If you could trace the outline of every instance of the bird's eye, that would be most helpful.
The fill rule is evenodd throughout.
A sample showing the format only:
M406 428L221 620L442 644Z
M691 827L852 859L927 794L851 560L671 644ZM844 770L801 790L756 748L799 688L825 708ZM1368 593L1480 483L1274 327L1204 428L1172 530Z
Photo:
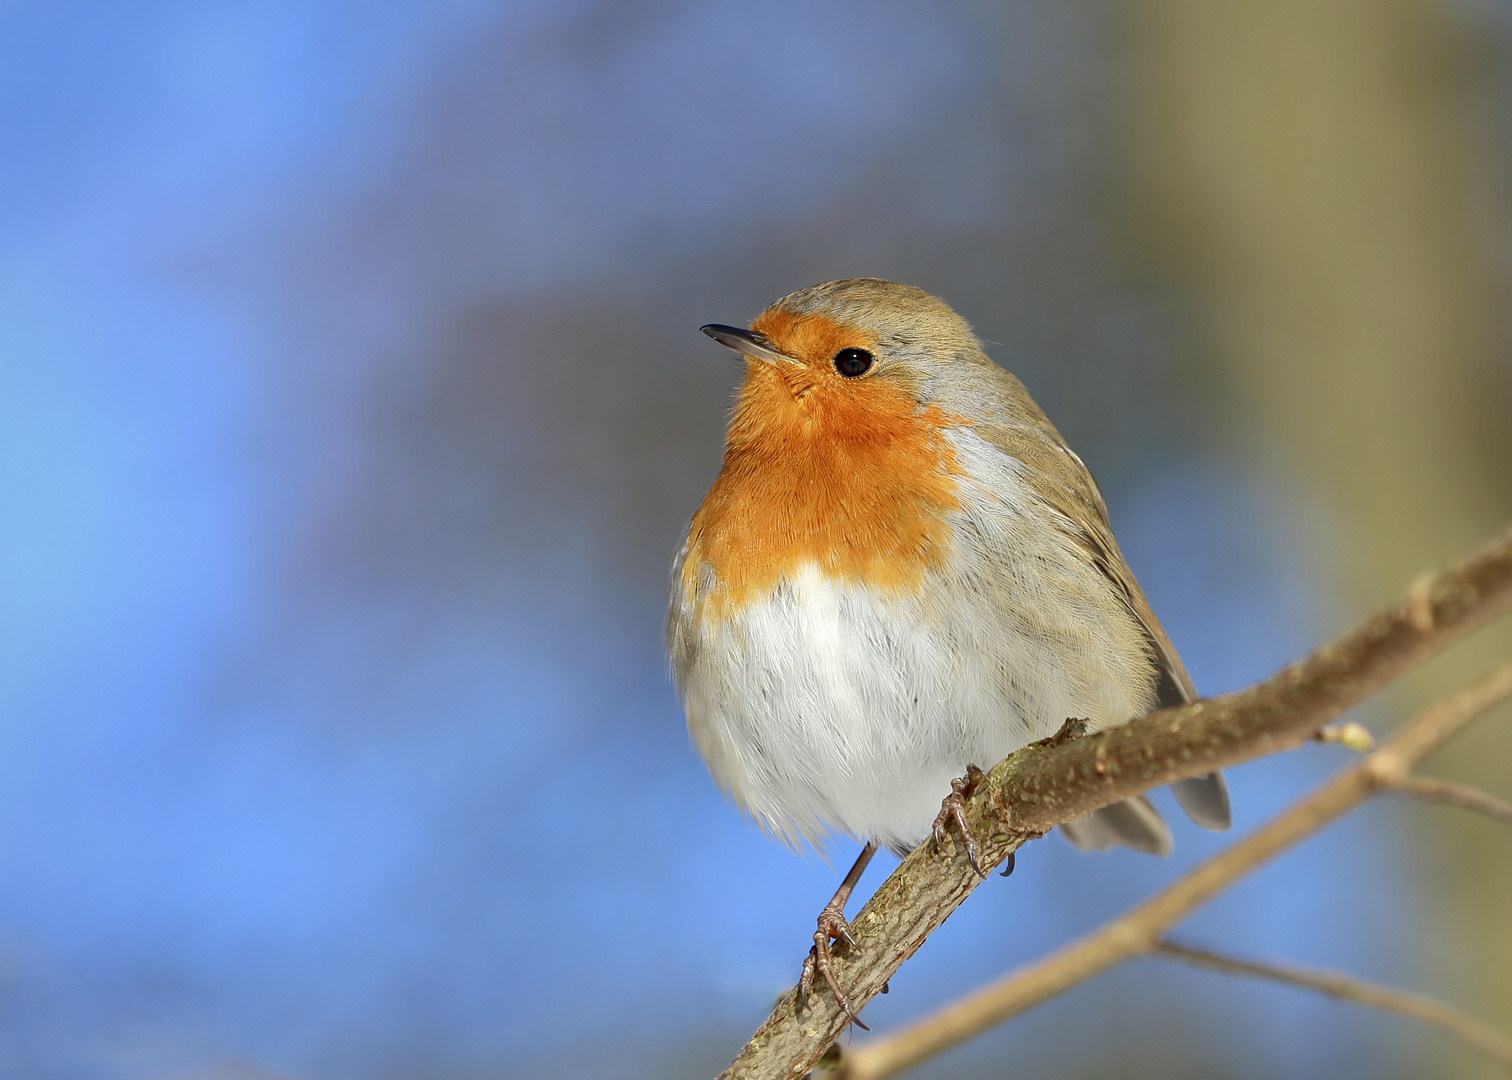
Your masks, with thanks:
M836 371L843 376L849 378L854 378L864 374L869 370L873 362L872 354L862 349L851 347L842 350L836 354L833 361Z

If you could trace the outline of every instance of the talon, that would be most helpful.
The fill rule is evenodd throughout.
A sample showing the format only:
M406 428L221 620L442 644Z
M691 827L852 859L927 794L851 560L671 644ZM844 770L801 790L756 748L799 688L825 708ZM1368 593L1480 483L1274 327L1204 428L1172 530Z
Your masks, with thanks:
M805 1008L812 991L816 976L822 977L833 995L836 1002L855 1025L864 1030L871 1030L857 1015L845 993L841 990L831 965L831 939L842 940L854 948L856 944L840 909L830 904L820 914L814 938L814 945L805 961L798 989L799 1009Z
M973 870L983 879L987 876L979 865L977 844L967 825L963 809L965 800L986 775L976 765L968 765L965 776L951 780L951 793L943 800L932 830L937 849L943 852L946 846L947 827L951 822L955 823L962 836L968 860Z
M836 1002L853 1024L864 1030L871 1030L859 1017L839 985L831 965L831 939L843 941L851 948L859 947L844 917L844 907L857 882L876 850L878 842L870 841L865 846L833 898L820 913L813 938L814 944L805 960L797 992L797 1009L805 1009L817 978L821 976L833 995Z
M799 1011L806 1009L812 990L815 973L815 950L812 949L805 959L797 991L797 1007Z
M1004 863L1004 868L998 876L1007 878L1013 873L1015 866L1015 861L1016 852L1010 852L1007 856Z
M837 1003L855 1025L869 1031L869 1027L860 1019L852 1007L846 994L841 990L831 965L830 939L844 940L853 947L855 942L840 911L828 906L820 915L818 928L814 936L814 967L824 979Z

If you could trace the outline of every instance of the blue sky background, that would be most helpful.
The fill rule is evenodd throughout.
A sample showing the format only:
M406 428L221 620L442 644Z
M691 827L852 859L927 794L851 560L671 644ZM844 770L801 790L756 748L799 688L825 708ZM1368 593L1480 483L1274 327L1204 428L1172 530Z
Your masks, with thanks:
M0 852L0 1077L698 1076L722 1066L797 972L814 918L855 848L837 844L833 867L768 843L723 802L688 745L659 651L665 572L677 534L717 469L721 418L737 370L695 327L747 320L777 295L831 276L902 277L947 296L992 341L1102 478L1125 550L1204 693L1258 678L1351 616L1303 574L1298 552L1329 537L1327 517L1244 460L1181 374L1193 351L1157 290L1127 273L1098 213L1114 136L1108 29L1097 9L1045 5L442 3L12 4L0 11ZM1426 1051L1414 1030L1287 992L1141 963L1071 995L920 1072L921 1076L1090 1075L1114 1059L1156 1075L1412 1076ZM1188 935L1429 987L1453 984L1453 968L1422 972L1402 940L1420 902L1392 807L1376 807L1290 855L1193 919ZM1180 823L1175 857L1079 856L1053 837L1024 851L1015 877L982 888L866 1012L885 1029L1096 924L1222 842ZM1318 747L1233 771L1236 825L1251 828L1344 759Z

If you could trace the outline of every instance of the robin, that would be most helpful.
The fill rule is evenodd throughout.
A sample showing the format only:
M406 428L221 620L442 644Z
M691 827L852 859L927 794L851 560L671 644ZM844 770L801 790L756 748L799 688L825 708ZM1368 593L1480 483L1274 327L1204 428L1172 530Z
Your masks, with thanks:
M821 283L786 296L742 328L712 323L701 331L746 358L745 373L728 426L722 470L689 525L672 571L668 625L669 656L691 736L717 783L766 831L793 846L839 833L865 843L861 855L820 917L799 990L804 1001L820 976L853 1021L863 1027L830 970L830 941L852 939L843 906L879 843L902 855L932 834L941 845L980 769L1060 730L1067 718L1085 718L1091 731L1122 723L1155 707L1194 700L1194 686L1119 551L1100 492L1089 472L1015 377L989 359L968 324L944 302L918 288L873 278ZM1170 831L1147 800L1135 797L1059 827L1072 844L1093 851L1120 844L1157 855L1170 851ZM1214 774L1172 785L1179 804L1203 828L1227 829L1231 814L1222 775Z

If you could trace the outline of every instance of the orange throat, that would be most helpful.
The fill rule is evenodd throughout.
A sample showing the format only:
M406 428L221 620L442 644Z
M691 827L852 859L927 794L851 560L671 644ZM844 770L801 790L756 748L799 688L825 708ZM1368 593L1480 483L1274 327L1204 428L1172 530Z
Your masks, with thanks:
M919 588L926 572L940 565L950 543L945 513L960 507L956 477L962 475L942 429L952 421L933 406L921 409L906 388L884 378L843 380L828 365L845 328L809 316L795 327L816 340L810 348L794 348L793 333L772 333L770 312L755 324L793 356L815 353L810 363L777 366L751 361L729 425L722 471L692 520L680 581L685 597L699 596L706 615L720 616L758 597L811 562L827 577L894 592Z

